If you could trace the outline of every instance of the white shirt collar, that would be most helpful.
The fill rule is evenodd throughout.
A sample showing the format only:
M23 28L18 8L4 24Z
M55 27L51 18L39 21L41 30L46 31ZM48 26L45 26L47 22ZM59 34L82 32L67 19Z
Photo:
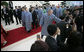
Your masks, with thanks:
M56 40L57 39L57 35L54 36L56 37L50 36Z

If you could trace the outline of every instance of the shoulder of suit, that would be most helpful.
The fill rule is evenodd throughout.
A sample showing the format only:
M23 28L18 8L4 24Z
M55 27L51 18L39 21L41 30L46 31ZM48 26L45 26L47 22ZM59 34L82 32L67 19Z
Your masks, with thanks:
M49 39L50 37L51 36L47 36L46 39Z
M48 38L53 38L50 36L50 35L46 37Z

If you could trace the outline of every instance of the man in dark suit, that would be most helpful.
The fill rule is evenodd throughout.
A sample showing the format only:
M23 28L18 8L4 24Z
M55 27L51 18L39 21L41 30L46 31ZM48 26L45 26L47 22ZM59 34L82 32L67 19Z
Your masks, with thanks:
M65 19L66 17L65 21L68 22L69 20L69 9L66 9L65 13L62 15L65 15Z
M16 5L15 8L13 12L14 12L14 16L16 20L17 26L18 24L18 9Z
M18 10L17 14L18 12L18 18L21 25L21 16L22 10L21 6L18 6Z
M45 41L49 46L52 52L53 51L58 51L57 40L57 26L55 25L49 25L47 28L47 30L49 34L49 37L48 35Z
M13 2L11 1L9 1L9 6L12 10L13 8Z
M59 28L61 31L61 36L60 34L61 38L61 41L64 42L66 37L67 37L66 29L66 25L67 23L65 21L65 16L64 15L60 17L62 21L61 21L57 24ZM68 28L68 27L67 26L67 28Z
M5 21L5 25L7 25L7 22L10 26L10 22L8 14L8 9L4 4L3 6L2 13L4 16Z
M69 23L65 22L65 18L67 18L65 16L67 15L64 15L60 17L61 21L58 23L57 24L57 25L59 28L61 32L60 33L60 34L57 39L58 39L58 42L57 43L59 47L59 51L60 51L64 50L65 46L64 41L65 43L65 41L68 36L71 29L69 25Z
M14 23L13 16L13 11L9 6L8 8L8 13L10 20L10 22Z
M37 14L34 7L30 8L32 9L31 14L32 12L32 16L33 22L32 21L33 28L33 30L35 25L37 29L38 25Z
M33 11L31 10L32 6L33 5L30 5L29 12Z
M71 27L69 23L65 22L65 15L64 15L60 17L62 21L57 24L57 25L61 31L60 36L61 42L63 42L64 44L66 37L67 39L69 32L70 34L71 28Z

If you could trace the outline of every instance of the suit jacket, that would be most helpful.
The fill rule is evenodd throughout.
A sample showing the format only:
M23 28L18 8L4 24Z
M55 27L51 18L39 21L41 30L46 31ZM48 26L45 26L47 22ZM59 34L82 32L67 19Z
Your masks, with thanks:
M9 17L13 16L13 10L12 9L8 10L9 12L8 13Z
M2 15L8 15L8 8L6 8L5 12L6 10L6 14L4 14L3 8L2 11Z
M30 7L29 10L30 13L32 11Z
M64 21L59 22L57 25L60 29L61 31L61 35L60 36L62 37L60 37L63 42L64 42L66 37L68 36L67 31L66 24L68 24Z
M34 10L32 14L33 23L35 20L36 22L37 16L37 14L35 10Z
M21 17L22 10L20 9L17 10L18 16L19 17Z
M15 17L18 17L18 10L17 8L17 13L14 9L13 12L15 13L13 13Z
M57 51L58 47L57 45L57 41L53 38L51 36L47 36L46 40L45 41L49 46L52 52L53 51Z

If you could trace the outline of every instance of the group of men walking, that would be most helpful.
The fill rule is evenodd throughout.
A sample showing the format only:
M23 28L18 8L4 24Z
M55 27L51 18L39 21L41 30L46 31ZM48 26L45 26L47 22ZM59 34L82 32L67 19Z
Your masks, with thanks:
M52 5L38 6L36 5L36 7L34 7L34 6L30 5L30 8L29 9L26 7L26 5L22 7L21 6L15 6L15 9L13 9L13 2L12 1L9 1L9 6L7 7L5 5L3 5L3 8L1 12L2 12L1 14L2 14L2 19L4 19L5 20L5 25L9 24L10 25L10 22L14 23L14 20L13 20L14 18L13 18L13 14L16 20L16 25L18 25L19 23L22 24L26 29L29 32L31 31L31 29L37 28L38 26L42 26L42 23L44 24L44 23L47 23L48 22L47 20L49 20L50 21L51 19L49 20L49 19L45 19L47 22L42 22L42 19L44 19L45 16L47 18L48 17L49 18L50 17L50 18L53 18L54 15L54 18L56 17L59 18L60 16L62 16L64 10L66 9L64 7L60 7L60 6L57 9L55 5L50 6ZM50 11L53 11L53 15L48 15L48 13L51 13L51 12L48 12L50 10ZM46 24L44 25L45 28L45 25L48 25ZM45 32L42 32L45 33ZM3 18L3 17L5 17ZM55 20L55 19L54 19ZM56 20L57 21L57 20ZM50 22L51 23L51 22ZM43 29L43 28L42 28ZM43 30L44 31L44 30Z
M10 22L14 23L14 21L13 14L16 20L17 25L19 20L20 24L21 22L21 8L22 7L18 6L18 9L16 5L14 11L13 8L13 2L11 1L9 1L9 3L8 7L4 5L3 4L3 8L1 10L1 17L4 21L5 19L5 25L9 24L10 26Z

